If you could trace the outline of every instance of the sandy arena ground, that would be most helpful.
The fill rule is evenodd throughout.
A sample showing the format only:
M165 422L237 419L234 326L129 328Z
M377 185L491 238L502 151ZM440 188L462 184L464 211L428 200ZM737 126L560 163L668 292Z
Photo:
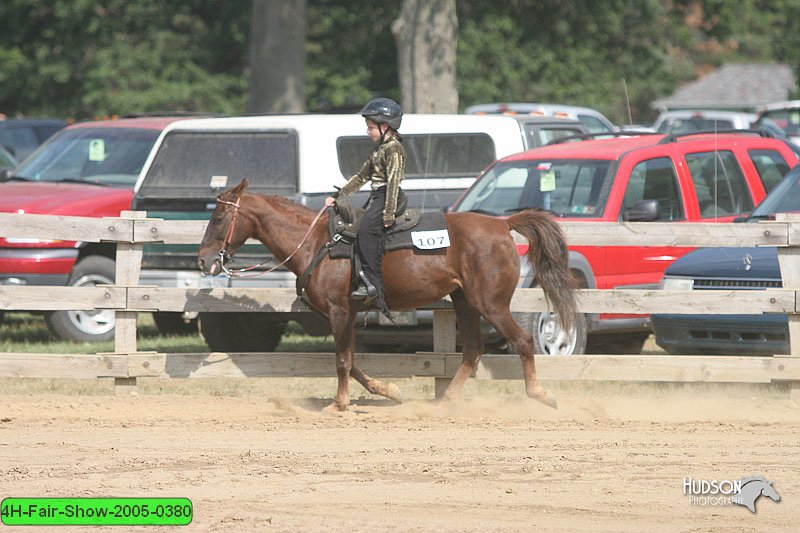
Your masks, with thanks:
M797 531L800 523L800 406L784 392L767 389L679 389L556 385L561 409L555 411L521 397L522 382L507 382L506 386L471 380L461 403L446 410L427 399L432 383L417 380L397 381L419 397L400 405L365 397L354 382L354 404L348 412L334 416L319 412L333 393L333 380L274 380L250 380L246 386L212 382L175 385L155 382L142 386L137 396L114 396L111 390L72 389L51 383L0 381L0 497L107 497L111 496L190 497L194 506L194 521L180 531L695 531ZM774 482L782 501L759 498L755 515L743 506L692 505L683 491L683 479L734 480L759 474ZM118 532L131 528L109 527L96 529Z

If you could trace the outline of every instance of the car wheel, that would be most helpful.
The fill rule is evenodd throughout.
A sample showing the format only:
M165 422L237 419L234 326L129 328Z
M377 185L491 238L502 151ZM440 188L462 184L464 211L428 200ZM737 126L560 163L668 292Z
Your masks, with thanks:
M165 335L190 335L198 333L198 322L197 318L187 321L183 317L183 313L169 312L157 312L153 314L154 322L160 334Z
M93 342L110 340L114 338L115 312L110 310L101 310L54 311L45 314L45 320L51 332L61 339L70 341L87 342ZM115 263L112 259L102 256L89 256L77 262L68 280L68 286L77 287L88 287L102 285L113 285L115 278Z
M649 337L650 333L631 333L627 334L612 334L592 335L588 341L587 353L592 354L610 354L637 355L641 353L646 342Z
M267 352L272 351L279 345L287 323L287 319L275 318L263 313L201 313L199 317L200 331L211 351L232 352Z
M557 313L545 312L541 313L515 313L514 316L521 327L532 334L534 343L535 354L560 355L577 355L585 353L587 338L587 328L585 315L581 313L576 313L573 328L568 332L563 329L559 323ZM513 348L509 344L509 353L516 353Z

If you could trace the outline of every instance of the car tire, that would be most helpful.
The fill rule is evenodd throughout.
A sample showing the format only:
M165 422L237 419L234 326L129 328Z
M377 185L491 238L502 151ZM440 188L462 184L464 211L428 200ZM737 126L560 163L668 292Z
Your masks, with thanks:
M161 335L173 335L178 336L198 334L198 322L197 318L187 321L183 317L183 313L171 312L154 312L153 317L156 327Z
M263 313L201 313L199 317L200 331L206 343L211 351L230 352L272 352L279 345L287 324L287 319L275 318Z
M559 324L557 314L549 312L542 313L514 313L514 317L522 328L532 334L534 343L534 350L536 354L555 355L579 355L585 353L587 340L587 326L585 314L576 313L572 331L568 335ZM513 346L509 345L509 353L516 353Z
M45 319L48 327L53 334L62 340L82 342L94 342L110 340L114 338L115 310L101 310L57 311L45 313ZM89 256L77 262L66 284L73 287L84 287L102 285L113 285L115 280L115 261L105 256Z
M591 336L588 341L586 354L610 354L633 355L641 354L645 344L651 334L648 333L630 333L626 334L604 334Z

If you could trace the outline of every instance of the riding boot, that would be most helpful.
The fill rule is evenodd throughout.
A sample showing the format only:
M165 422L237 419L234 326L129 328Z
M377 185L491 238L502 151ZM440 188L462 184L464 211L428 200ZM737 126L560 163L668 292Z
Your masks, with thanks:
M361 283L357 289L350 294L351 298L358 301L369 300L374 300L377 296L377 289L369 280L363 271L358 271L358 275L361 281Z

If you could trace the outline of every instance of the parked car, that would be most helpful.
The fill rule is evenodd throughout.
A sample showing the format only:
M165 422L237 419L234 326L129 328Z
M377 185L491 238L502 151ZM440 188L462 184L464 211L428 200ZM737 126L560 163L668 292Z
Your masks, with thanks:
M791 101L778 102L766 105L759 110L754 127L762 127L766 128L773 127L781 130L794 142L800 143L800 100L795 100Z
M67 121L56 119L8 119L0 121L0 144L13 154L16 160L20 162L26 158L40 145L57 132L67 126Z
M529 103L490 103L470 106L465 109L466 114L500 114L516 116L521 115L544 116L577 120L583 123L589 132L596 133L619 131L618 127L600 112L589 107L555 104Z
M745 131L739 133L663 135L654 134L550 145L503 158L488 168L453 207L453 212L472 211L503 217L521 209L542 207L561 219L586 223L628 221L715 221L729 221L750 211L799 160L784 142ZM560 354L601 353L639 353L651 331L649 316L599 314L578 315L574 331L562 332L556 319L549 313L519 313L518 321L534 335L538 353ZM656 288L667 266L692 248L603 246L570 246L569 262L582 287L602 289ZM432 346L432 316L426 311L411 311L394 326L382 327L378 316L357 332L363 347L390 346L405 342L428 347ZM519 287L533 287L534 280L526 261L522 262Z
M751 315L698 315L656 314L652 316L652 324L657 344L671 354L713 354L768 355L790 352L787 315L760 313ZM776 247L748 247L744 248L720 247L698 249L682 257L666 269L660 288L668 290L753 290L783 287ZM777 213L800 213L800 167L795 167L744 221L774 220Z
M180 117L159 117L76 123L58 132L11 172L3 171L0 175L0 211L5 212L95 217L118 216L121 211L130 209L134 183L150 151L163 129ZM0 238L0 285L23 285L83 286L114 283L115 275L115 248L113 244L34 239ZM113 337L114 311L54 311L45 314L46 321L52 333L65 340L86 341L106 340Z
M316 210L322 206L325 198L360 168L373 146L366 133L363 117L357 114L309 115L234 117L184 121L168 127L141 172L135 190L134 209L147 211L149 216L168 219L208 219L214 208L216 194L248 177L251 191L290 197ZM427 211L449 207L461 193L475 181L477 175L494 160L557 137L586 132L580 123L528 117L406 114L400 130L408 157L403 185L410 206ZM270 351L278 344L289 316L283 315L266 316L262 313L204 313L199 316L206 343L215 351ZM203 278L197 267L197 245L160 245L145 246L140 279L141 284L187 288L229 283L228 278ZM296 275L283 268L262 276L234 278L229 282L232 287L295 288ZM269 261L269 252L261 245L248 245L238 251L232 268ZM312 334L326 334L327 326L315 315L305 312L290 316ZM352 205L362 205L368 196L368 187L352 196Z
M661 112L654 123L653 128L656 132L665 134L715 130L744 129L750 128L757 118L755 113L729 111L721 110L699 110L669 110Z

